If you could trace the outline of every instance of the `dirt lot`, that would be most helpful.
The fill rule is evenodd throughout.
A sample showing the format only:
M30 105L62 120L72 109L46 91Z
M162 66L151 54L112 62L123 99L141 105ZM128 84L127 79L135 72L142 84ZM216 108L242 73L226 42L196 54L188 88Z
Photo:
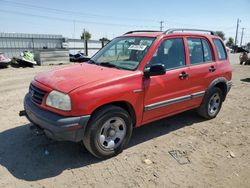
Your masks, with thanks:
M77 144L68 142L53 142L43 136L37 136L32 134L28 127L29 122L24 118L17 115L22 108L23 98L34 75L39 72L54 68L50 66L30 68L10 68L0 71L0 179L0 188L15 187L104 187L219 187L250 187L250 66L242 66L234 64L233 87L224 103L221 111L216 119L206 121L199 117L192 111L187 112L150 124L138 129L134 130L132 139L127 149L116 157L102 161L94 158ZM184 153L191 163L180 165L168 152L172 150L178 150ZM149 158L148 165L143 161Z

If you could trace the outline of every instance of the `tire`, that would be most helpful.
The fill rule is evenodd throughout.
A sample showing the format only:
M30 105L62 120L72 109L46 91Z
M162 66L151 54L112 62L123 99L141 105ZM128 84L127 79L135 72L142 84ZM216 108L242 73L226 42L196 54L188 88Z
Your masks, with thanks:
M220 110L222 105L223 99L223 97L221 89L215 87L208 91L208 92L204 97L203 101L201 105L197 110L198 114L202 117L206 119L212 119L216 117Z
M122 152L128 143L131 137L133 127L131 118L128 112L122 108L112 105L108 105L96 111L92 116L86 128L85 133L83 137L83 142L87 150L96 157L104 159L112 157Z

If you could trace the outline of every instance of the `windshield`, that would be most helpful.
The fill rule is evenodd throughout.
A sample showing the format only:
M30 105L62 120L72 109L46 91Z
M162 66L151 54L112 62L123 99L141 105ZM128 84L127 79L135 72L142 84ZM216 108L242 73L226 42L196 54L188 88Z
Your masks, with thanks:
M113 67L120 69L132 70L136 69L147 52L152 44L155 38L143 37L120 37L113 40L109 43L96 54L91 58L90 63L95 63L102 66Z

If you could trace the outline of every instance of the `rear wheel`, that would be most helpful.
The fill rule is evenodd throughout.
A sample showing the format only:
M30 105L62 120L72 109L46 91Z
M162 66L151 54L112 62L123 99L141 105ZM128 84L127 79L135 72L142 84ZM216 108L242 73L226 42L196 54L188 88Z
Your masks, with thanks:
M223 99L223 97L221 89L214 87L209 91L207 95L206 94L201 105L197 110L199 115L207 119L211 119L216 117L220 110L222 105Z
M129 141L132 133L132 122L129 113L125 110L117 106L110 105L101 109L94 113L86 129L84 136L83 142L88 151L98 158L106 158L111 157L118 154L122 151Z

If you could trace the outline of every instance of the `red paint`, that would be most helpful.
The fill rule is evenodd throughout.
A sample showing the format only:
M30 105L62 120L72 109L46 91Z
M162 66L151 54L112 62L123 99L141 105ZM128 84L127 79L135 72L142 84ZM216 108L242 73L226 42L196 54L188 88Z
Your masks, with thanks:
M42 89L48 92L56 90L69 94L71 98L72 108L70 112L63 111L46 106L46 95L41 106L42 108L59 114L65 116L72 116L91 115L97 108L109 103L120 101L124 101L130 104L134 109L136 117L136 127L146 123L190 109L198 107L201 103L203 97L200 97L168 106L155 109L150 111L144 112L144 106L154 103L179 97L201 91L206 91L210 83L217 77L223 77L227 80L231 80L232 74L232 70L228 59L224 61L218 61L218 57L212 38L220 38L212 35L197 34L177 33L164 35L159 31L154 33L140 33L130 34L127 36L139 36L156 37L156 39L136 70L132 71L123 70L99 66L85 63L72 65L43 73L36 76L33 84ZM146 65L150 60L161 42L170 38L183 38L184 42L186 57L186 67L166 71L166 75L156 76L149 78L143 78L143 71ZM186 37L193 37L206 38L210 45L216 61L197 65L190 65L189 55ZM184 71L189 74L188 78L182 80L177 76ZM211 73L207 70L213 65L217 70ZM141 88L142 92L132 92Z

